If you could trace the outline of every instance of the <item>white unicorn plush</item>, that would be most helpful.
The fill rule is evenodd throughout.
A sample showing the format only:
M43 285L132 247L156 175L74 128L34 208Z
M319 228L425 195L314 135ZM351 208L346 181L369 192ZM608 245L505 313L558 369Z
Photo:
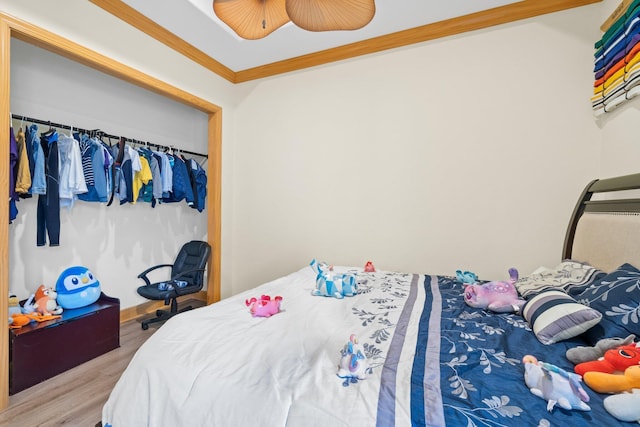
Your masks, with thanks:
M367 374L370 370L368 362L365 355L363 347L358 342L356 337L353 333L349 340L341 351L341 358L338 367L337 377L346 378L345 382L348 386L348 381L354 382L365 379Z

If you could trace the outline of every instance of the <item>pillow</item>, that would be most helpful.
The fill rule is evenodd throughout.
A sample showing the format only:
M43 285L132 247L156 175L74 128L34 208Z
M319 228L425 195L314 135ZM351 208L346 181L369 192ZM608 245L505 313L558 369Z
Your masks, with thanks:
M640 270L629 264L623 264L611 273L594 283L579 295L576 299L583 304L587 305L603 314L602 323L586 334L585 338L593 345L602 338L625 337L632 333L640 337Z
M547 345L551 344L580 335L600 322L602 314L594 309L579 303L562 291L556 290L548 290L540 293L529 300L523 308L522 313L539 341Z
M551 289L562 290L571 296L575 296L580 294L596 280L607 275L604 271L595 268L588 264L570 260L565 260L553 269L541 267L529 275L519 279L515 285L519 293L523 298L528 299L541 292L547 289Z

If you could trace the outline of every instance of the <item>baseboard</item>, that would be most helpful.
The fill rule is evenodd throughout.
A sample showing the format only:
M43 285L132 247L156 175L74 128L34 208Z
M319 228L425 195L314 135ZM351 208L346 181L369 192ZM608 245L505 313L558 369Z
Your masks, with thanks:
M124 322L137 319L164 307L166 307L163 301L150 301L135 306L120 310L120 323L124 323ZM196 300L204 302L206 305L207 297L207 291L201 291L197 293L177 298L179 303L188 301L189 300Z

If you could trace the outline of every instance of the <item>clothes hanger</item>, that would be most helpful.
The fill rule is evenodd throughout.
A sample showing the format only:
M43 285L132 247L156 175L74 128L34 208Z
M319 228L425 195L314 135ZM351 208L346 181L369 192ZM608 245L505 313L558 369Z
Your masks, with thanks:
M56 130L54 127L53 128L50 121L48 121L48 123L49 129L45 132L42 134L45 136L50 136L57 131Z

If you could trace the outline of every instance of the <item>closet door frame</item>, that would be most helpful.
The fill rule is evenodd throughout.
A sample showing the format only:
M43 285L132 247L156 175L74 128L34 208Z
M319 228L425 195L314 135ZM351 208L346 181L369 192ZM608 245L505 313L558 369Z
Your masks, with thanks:
M208 164L207 184L208 188L207 207L207 240L213 249L207 277L207 305L220 300L221 228L221 161L222 109L216 105L107 57L48 31L0 12L0 129L4 129L0 136L0 167L0 200L6 202L0 204L0 222L0 319L6 319L8 314L9 270L9 225L7 219L9 215L9 134L6 130L10 129L10 46L12 37L52 52L107 74L202 111L208 115ZM4 327L0 329L0 412L9 406L9 372L8 328Z

